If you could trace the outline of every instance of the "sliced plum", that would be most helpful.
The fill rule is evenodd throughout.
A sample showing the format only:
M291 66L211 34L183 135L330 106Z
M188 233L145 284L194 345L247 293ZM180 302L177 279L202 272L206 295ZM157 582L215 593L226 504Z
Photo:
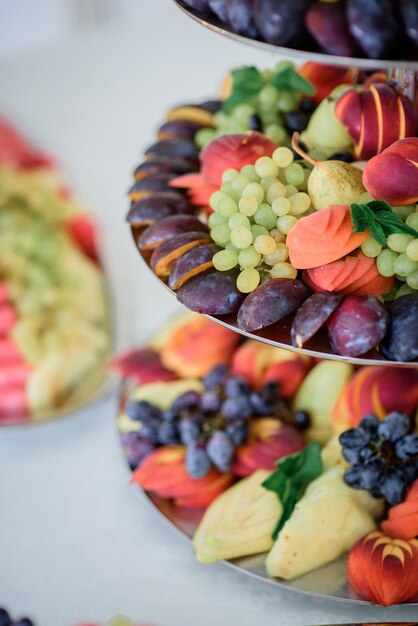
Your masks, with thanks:
M181 119L176 119L164 123L159 129L157 136L158 140L171 139L183 139L187 141L193 141L197 131L203 127L200 123L189 120Z
M207 226L201 222L198 218L190 215L174 215L162 219L145 229L142 233L137 243L138 247L141 251L152 250L170 238L185 232L195 231L208 232Z
M389 306L390 323L390 327L386 336L380 345L380 349L385 358L396 361L403 361L408 362L416 360L418 356L418 294L408 294L397 299Z
M332 314L343 299L343 295L329 292L320 292L312 295L303 303L297 311L292 324L291 333L292 344L296 347L300 348L316 334L327 321Z
M178 139L165 139L152 144L145 152L146 158L157 158L176 159L180 158L188 163L192 166L199 167L199 150L192 142Z
M173 191L169 184L170 179L175 178L175 174L166 172L159 172L141 179L135 181L135 182L128 191L128 195L131 200L135 201L153 192L168 192Z
M211 240L209 234L201 231L193 231L179 234L169 239L157 247L153 252L150 259L150 265L152 269L158 276L165 277L170 275L173 263L182 256L189 250Z
M173 176L178 176L192 172L190 165L186 161L167 159L155 159L153 160L144 161L136 167L133 174L135 179L138 180L155 174L164 172L173 174Z
M357 357L367 353L374 347L378 345L385 335L389 326L389 315L382 303L373 296L348 295L334 312L328 322L328 333L331 346L335 353L350 357Z
M246 331L250 332L264 328L273 324L294 311L310 296L312 292L302 281L295 279L273 279L257 287L253 292L249 294L239 311L237 319L239 328Z
M142 198L132 204L126 218L127 222L133 225L140 226L152 224L157 221L170 215L189 214L193 214L196 210L181 193L172 191L170 192L157 192Z
M245 294L241 293L237 288L236 283L238 272L233 270L226 272L221 272L211 269L190 279L180 287L177 293L177 299L186 307L198 313L212 315L226 315L237 311L245 298Z
M168 283L170 288L177 291L186 281L199 274L200 274L213 266L212 261L213 255L221 249L214 244L208 243L193 248L188 251L175 262L172 268Z

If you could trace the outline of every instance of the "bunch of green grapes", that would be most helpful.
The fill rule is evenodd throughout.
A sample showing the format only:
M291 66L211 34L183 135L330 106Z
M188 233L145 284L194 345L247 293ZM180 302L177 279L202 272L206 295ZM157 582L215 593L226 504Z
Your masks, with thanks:
M395 297L397 297L418 291L418 239L411 235L402 233L395 233L387 236L387 247L382 247L376 240L370 237L361 246L363 253L370 257L376 258L378 271L382 276L389 277L394 276L403 283L396 291ZM394 211L413 229L418 230L418 213L416 205L404 207L393 207Z
M246 165L239 171L232 169L224 171L222 187L211 196L210 204L214 211L208 219L212 240L223 249L213 256L213 266L220 271L228 271L238 266L240 270L237 280L237 288L244 293L250 293L263 281L273 278L296 278L297 271L288 261L289 253L286 243L287 234L301 216L306 215L311 208L311 200L306 190L310 172L302 162L295 164L293 152L285 147L278 147L271 157L260 157L254 165Z

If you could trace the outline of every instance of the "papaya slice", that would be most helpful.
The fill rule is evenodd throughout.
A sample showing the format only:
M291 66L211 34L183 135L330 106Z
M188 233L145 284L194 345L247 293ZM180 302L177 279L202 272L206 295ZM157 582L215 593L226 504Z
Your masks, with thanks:
M389 536L407 540L418 536L418 511L417 513L387 520L381 523L381 528L384 533Z

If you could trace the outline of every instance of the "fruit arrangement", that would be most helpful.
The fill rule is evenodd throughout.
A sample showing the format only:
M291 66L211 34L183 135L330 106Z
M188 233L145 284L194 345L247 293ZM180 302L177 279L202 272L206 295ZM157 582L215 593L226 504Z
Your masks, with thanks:
M298 69L286 60L267 72L248 66L233 71L223 87L222 100L172 108L157 135L158 141L145 151L146 161L135 168L135 182L129 192L132 203L127 217L137 246L153 271L175 291L180 302L195 312L218 316L236 316L236 327L248 333L271 327L290 327L287 343L299 349L326 342L326 351L354 359L366 355L393 361L414 362L418 356L418 345L415 329L418 312L418 157L417 114L414 104L382 71L375 74L323 66L310 62Z
M192 539L197 559L203 563L265 553L265 567L269 576L292 581L347 554L347 578L353 595L384 605L418 600L416 570L418 563L418 370L381 366L353 368L349 363L321 361L251 340L242 340L237 334L202 317L187 312L152 337L147 347L116 358L112 366L131 382L122 397L118 420L121 442L132 471L131 482L157 497L172 500L179 510L194 510L198 523Z
M295 2L288 0L182 0L182 4L204 20L248 38L261 40L274 45L312 52L320 51L328 54L349 57L365 57L373 59L417 59L418 35L418 9L415 0L321 0L302 0Z
M102 383L106 374L106 362L110 349L110 325L109 306L104 278L98 255L95 224L83 213L51 160L36 151L5 122L0 121L0 244L1 248L0 271L0 425L42 420L83 403Z

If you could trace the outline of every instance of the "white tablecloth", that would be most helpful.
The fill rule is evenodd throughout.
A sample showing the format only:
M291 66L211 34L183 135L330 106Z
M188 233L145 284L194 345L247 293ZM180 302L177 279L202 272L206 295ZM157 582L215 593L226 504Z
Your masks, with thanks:
M118 612L159 626L234 625L278 626L395 619L418 620L418 609L406 606L388 609L313 599L275 588L219 565L203 566L195 562L190 544L162 522L137 489L128 485L129 474L118 444L115 427L116 394L77 414L49 424L0 431L0 606L7 606L14 615L31 614L39 626L71 626L82 620L104 622ZM144 5L143 18L130 25L91 33L89 37L0 62L0 109L57 158L102 221L107 261L115 296L121 343L142 341L152 329L178 307L175 301L153 278L137 257L124 218L128 206L124 193L130 183L130 172L171 104L212 97L227 69L242 63L273 64L273 57L221 38L197 26L181 14L169 0L137 0Z

